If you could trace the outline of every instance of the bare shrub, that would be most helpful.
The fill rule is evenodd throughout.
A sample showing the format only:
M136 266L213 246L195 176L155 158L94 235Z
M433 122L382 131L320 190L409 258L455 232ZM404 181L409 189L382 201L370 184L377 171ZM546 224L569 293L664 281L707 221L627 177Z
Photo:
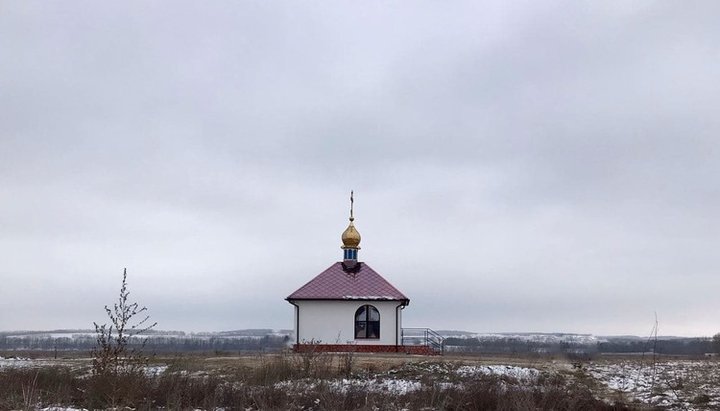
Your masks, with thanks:
M320 341L311 340L308 342L303 342L303 349L299 350L296 357L299 359L297 366L299 367L302 377L311 378L326 378L332 376L331 367L331 355L320 350Z
M89 405L93 407L104 406L110 406L114 408L136 404L144 398L148 385L148 379L145 375L144 371L150 359L143 351L148 338L142 339L138 344L135 337L152 329L157 323L149 324L149 316L145 314L147 308L129 300L130 293L127 286L127 272L124 268L122 283L118 299L111 309L106 305L104 309L111 323L99 325L95 323L97 345L91 352L92 360L92 377L90 381Z
M346 378L350 378L353 372L355 360L355 351L356 349L354 345L351 346L353 347L349 349L349 351L343 353L338 356L338 373L342 376Z
M136 322L137 317L147 311L146 307L140 307L138 303L128 301L130 293L127 287L127 272L124 268L122 283L118 300L111 310L107 305L104 307L107 315L110 320L110 325L93 323L96 331L97 346L92 350L93 368L93 374L103 374L109 372L116 374L122 371L134 371L148 364L149 358L143 354L143 350L148 338L143 339L139 346L130 342L132 338L150 330L155 327L157 323L148 324L149 316L147 315L142 319Z

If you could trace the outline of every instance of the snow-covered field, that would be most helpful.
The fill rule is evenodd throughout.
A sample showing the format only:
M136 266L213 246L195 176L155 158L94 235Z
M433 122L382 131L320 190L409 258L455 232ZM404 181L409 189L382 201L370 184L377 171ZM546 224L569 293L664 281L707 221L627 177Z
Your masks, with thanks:
M587 383L596 397L611 402L618 399L629 404L645 404L662 409L677 410L707 410L720 409L720 363L717 359L695 360L660 360L654 363L651 359L606 358L582 364L578 369L566 361L533 360L532 365L493 363L487 361L439 358L426 361L409 361L400 366L379 372L354 373L351 378L339 378L320 380L310 379L288 380L275 383L275 387L289 393L303 394L321 387L331 392L344 393L356 391L394 395L404 395L430 388L441 390L456 388L484 376L495 376L505 384L520 387L532 387L542 383L541 377L555 374ZM64 366L76 369L89 366L87 360L71 360L35 359L17 357L0 357L0 372L10 369L29 369L53 366ZM146 376L155 377L171 372L166 364L155 364L147 367ZM48 410L65 410L62 408L48 408ZM204 371L197 375L208 375Z
M720 409L720 363L716 360L678 360L653 362L646 359L644 361L632 360L599 361L586 366L586 372L598 381L612 393L621 394L629 400L634 400L642 403L669 409L684 410L701 410Z
M670 410L720 410L720 362L716 360L683 360L661 361L654 365L648 360L609 359L584 364L579 371L567 363L540 362L539 368L500 364L476 365L432 361L408 364L385 374L374 375L363 378L331 380L323 382L330 390L345 392L350 389L362 389L372 392L383 392L400 395L417 391L429 384L441 389L457 386L481 376L493 375L513 384L529 387L536 383L542 375L562 374L569 378L590 377L594 383L589 384L596 397L605 399L609 402L619 399L629 404L643 404ZM275 386L297 392L309 391L317 386L318 381L307 380L303 381L284 381Z
M384 393L392 395L403 395L415 392L425 388L434 388L441 390L460 387L463 383L477 378L481 376L491 375L499 377L505 377L510 381L520 385L525 385L537 380L540 373L538 369L506 365L461 365L445 362L424 361L415 363L409 363L399 368L383 373L367 375L361 377L324 380L315 380L311 379L282 381L275 384L276 388L296 394L302 394L313 391L321 385L334 392L345 393L352 390L375 393Z

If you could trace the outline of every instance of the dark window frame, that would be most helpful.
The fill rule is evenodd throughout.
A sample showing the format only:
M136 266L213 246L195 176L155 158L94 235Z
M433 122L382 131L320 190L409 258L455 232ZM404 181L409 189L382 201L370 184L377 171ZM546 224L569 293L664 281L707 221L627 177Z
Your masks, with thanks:
M355 312L354 318L355 326L355 339L370 340L380 340L380 312L374 305L366 304L359 307ZM370 320L371 310L377 313L377 320ZM358 320L358 316L364 314L364 318ZM373 332L373 336L368 336L369 331ZM364 313L360 312L364 309Z

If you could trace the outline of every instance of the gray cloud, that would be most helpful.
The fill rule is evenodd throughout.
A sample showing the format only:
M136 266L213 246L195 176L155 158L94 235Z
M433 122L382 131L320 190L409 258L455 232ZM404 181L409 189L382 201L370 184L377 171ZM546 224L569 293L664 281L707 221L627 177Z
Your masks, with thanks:
M663 334L715 334L720 260L712 248L720 233L716 209L720 208L718 122L720 57L716 2L683 3L651 2L464 3L364 4L320 3L169 3L17 2L4 4L0 16L0 294L1 329L83 327L102 317L102 305L113 299L123 266L129 268L131 289L163 328L198 330L291 326L292 312L284 297L339 258L339 236L347 220L347 190L354 188L363 249L360 256L412 298L405 324L484 331L564 331L641 334L650 330L657 310Z

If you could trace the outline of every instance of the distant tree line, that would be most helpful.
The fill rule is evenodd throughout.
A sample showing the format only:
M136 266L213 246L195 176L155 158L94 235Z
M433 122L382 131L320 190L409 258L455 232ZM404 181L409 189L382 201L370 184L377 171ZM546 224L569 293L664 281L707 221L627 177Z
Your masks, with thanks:
M678 355L701 355L716 352L716 348L711 338L679 338L677 339L658 339L656 344L654 340L612 340L598 343L598 351L602 353L626 353L649 352L654 351L659 354Z
M550 342L536 341L511 337L507 338L484 339L472 338L459 338L451 337L444 340L448 351L455 352L466 352L496 354L514 354L533 353L554 354L559 353L582 354L609 353L634 353L651 352L654 348L656 353L672 355L702 355L706 353L720 352L720 334L712 338L680 338L652 340L624 338L611 339L593 344L566 342Z
M189 336L171 336L149 335L144 350L158 352L184 352L241 351L279 351L288 346L290 337L286 335L267 335L259 337ZM0 350L53 350L66 351L73 350L77 351L84 350L90 351L96 344L96 337L89 335L79 335L53 338L39 335L10 336L0 334ZM132 339L129 344L139 344L141 339Z
M449 351L503 354L547 353L592 353L597 351L596 345L590 345L581 343L563 342L544 342L510 337L506 338L481 339L475 338L457 338L451 337L445 339L445 345Z
M654 346L657 353L671 355L701 355L712 352L720 353L720 333L712 338L681 338L652 340L625 338L613 338L593 344L566 342L548 342L508 337L492 339L464 338L450 337L445 339L446 351L496 354L528 354L532 353L551 354L563 353L578 354L613 353L634 353L651 352ZM166 332L148 333L145 349L156 352L212 352L216 351L241 352L279 351L288 347L291 342L289 335L270 334L273 330L267 330L268 335L258 336L260 329L250 331L234 331L218 333L209 333L187 334L183 332ZM24 332L22 336L5 333L0 333L0 350L43 350L74 351L91 350L96 344L95 336L88 334L80 334L85 330L77 330L78 334L55 338L47 336L48 332Z

